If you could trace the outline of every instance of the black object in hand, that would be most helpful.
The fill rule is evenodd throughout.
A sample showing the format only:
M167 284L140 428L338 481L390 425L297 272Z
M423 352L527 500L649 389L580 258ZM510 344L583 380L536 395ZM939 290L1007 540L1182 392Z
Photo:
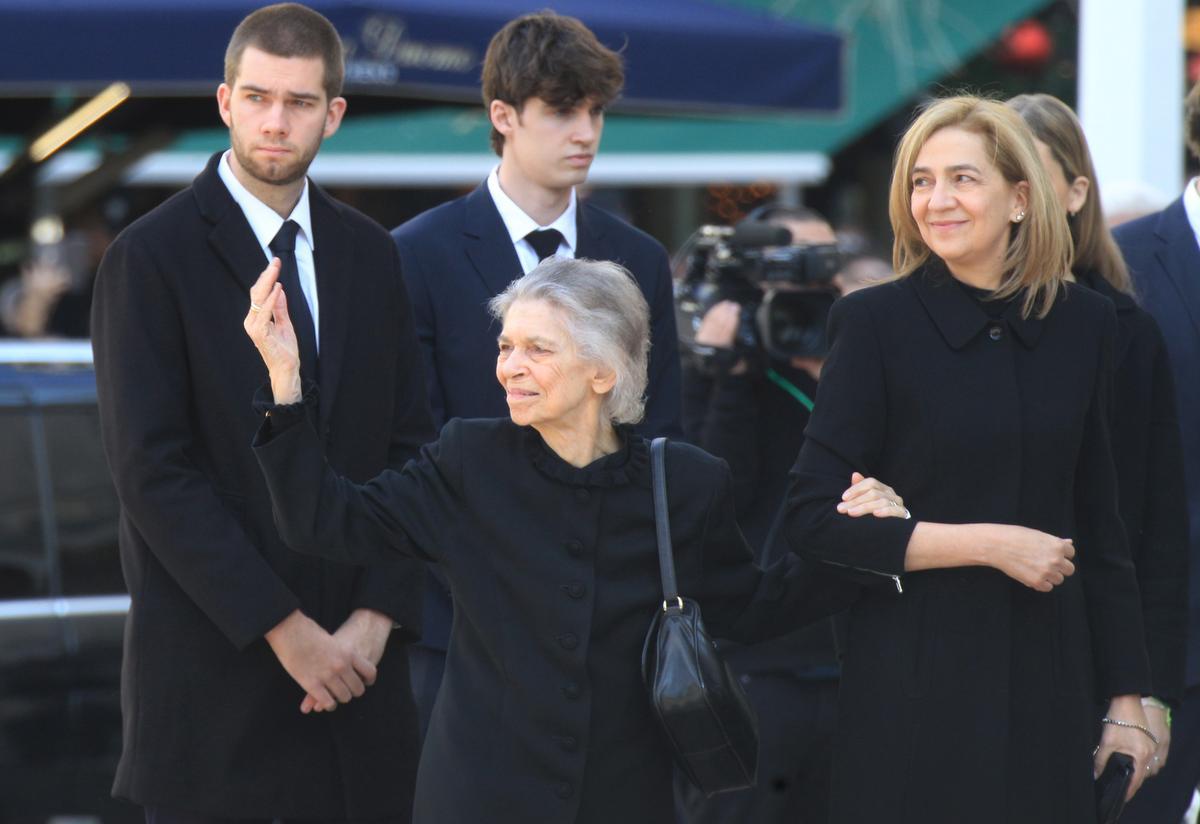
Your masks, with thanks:
M1095 795L1098 824L1116 824L1125 806L1125 800L1135 767L1133 758L1125 753L1114 752L1110 756L1103 770L1095 782Z

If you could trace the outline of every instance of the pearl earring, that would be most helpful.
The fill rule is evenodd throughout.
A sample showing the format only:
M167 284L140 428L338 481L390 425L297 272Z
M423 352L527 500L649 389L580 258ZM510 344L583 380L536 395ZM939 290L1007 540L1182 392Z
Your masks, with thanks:
M1025 212L1020 210L1013 219L1013 222L1020 223L1025 217Z

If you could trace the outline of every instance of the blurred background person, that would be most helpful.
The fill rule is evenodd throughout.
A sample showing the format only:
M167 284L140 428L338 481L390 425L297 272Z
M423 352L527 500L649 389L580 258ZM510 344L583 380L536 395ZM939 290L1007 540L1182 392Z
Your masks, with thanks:
M786 543L771 539L771 528L786 493L788 472L802 444L822 362L825 312L842 288L851 289L885 273L866 259L845 277L833 228L818 212L807 208L770 205L753 210L730 239L733 259L702 252L704 271L692 270L692 281L683 283L683 306L689 306L696 285L715 286L708 300L728 294L741 300L720 299L699 319L685 312L676 325L696 328L690 346L684 345L684 432L689 440L731 465L738 521L761 563L768 564L787 553ZM789 635L753 646L723 645L760 718L760 758L756 788L705 798L683 775L676 778L682 819L690 824L741 822L823 822L827 819L829 774L835 719L838 669L832 622L825 620ZM759 233L758 239L786 241L760 250L736 241L754 227L780 229L787 234ZM784 291L796 310L785 314L772 298L775 291ZM796 344L789 357L783 350L786 340ZM762 310L769 302L777 311Z
M1170 759L1157 778L1146 786L1146 798L1133 801L1122 820L1134 824L1176 824L1187 808L1200 776L1200 379L1200 210L1200 178L1192 178L1181 195L1161 211L1119 226L1113 233L1128 265L1143 308L1158 322L1169 354L1177 395L1177 408L1181 431L1188 520L1187 549L1190 559L1185 687L1182 703L1173 717ZM1200 159L1200 84L1195 85L1186 98L1184 125L1187 145L1193 156ZM1154 477L1156 487L1163 485L1163 479Z
M63 233L61 223L57 226L59 237L33 246L29 259L21 268L20 277L8 280L0 289L0 320L8 334L27 338L48 337L87 338L90 331L89 317L95 274L114 233L106 216L97 211L85 214Z
M1177 708L1183 697L1187 617L1187 520L1181 445L1174 384L1168 356L1157 322L1136 304L1127 266L1106 224L1092 158L1081 126L1073 111L1059 99L1045 94L1020 95L1008 101L1029 127L1060 206L1068 218L1075 249L1073 272L1077 282L1111 299L1117 310L1118 329L1113 399L1115 410L1111 437L1118 484L1118 500L1138 578L1153 685L1152 693L1142 699L1148 725L1160 741L1149 772L1153 776L1167 763L1171 738L1167 705Z
M1068 283L1072 239L1028 130L1015 111L995 101L963 96L934 101L915 118L897 149L889 201L897 280L841 299L830 314L830 350L789 493L786 530L793 547L865 586L850 611L842 671L831 802L831 823L970 821L982 824L1094 824L1094 776L1116 750L1134 757L1133 793L1143 780L1155 749L1139 698L1151 688L1137 587L1117 509L1108 431L1109 386L1116 322L1110 301ZM853 473L875 474L907 497L912 519L850 518L842 488ZM1097 725L1096 701L1107 703L1105 723Z

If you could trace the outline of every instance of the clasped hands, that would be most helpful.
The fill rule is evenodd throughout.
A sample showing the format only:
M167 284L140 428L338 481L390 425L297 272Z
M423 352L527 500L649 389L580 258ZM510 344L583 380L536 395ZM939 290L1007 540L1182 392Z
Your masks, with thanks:
M300 712L331 711L340 703L346 703L363 695L376 679L376 667L383 654L393 623L388 616L370 609L358 609L353 612L337 631L331 634L297 609L266 634L265 638L283 667L306 693L300 705Z

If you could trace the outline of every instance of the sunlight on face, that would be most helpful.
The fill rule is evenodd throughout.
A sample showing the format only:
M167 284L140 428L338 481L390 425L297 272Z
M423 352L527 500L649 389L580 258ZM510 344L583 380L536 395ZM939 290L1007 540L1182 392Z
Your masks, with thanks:
M519 425L541 425L572 426L599 408L601 397L594 391L593 384L598 372L597 367L580 357L562 320L561 311L547 302L539 300L517 300L509 307L498 342L496 377L505 391L511 419Z
M917 157L912 174L911 211L926 246L946 263L955 276L976 284L998 284L1003 272L1003 262L1010 240L1010 229L1015 216L1026 208L1026 184L1012 185L991 161L982 137L955 126L938 130L929 137Z

